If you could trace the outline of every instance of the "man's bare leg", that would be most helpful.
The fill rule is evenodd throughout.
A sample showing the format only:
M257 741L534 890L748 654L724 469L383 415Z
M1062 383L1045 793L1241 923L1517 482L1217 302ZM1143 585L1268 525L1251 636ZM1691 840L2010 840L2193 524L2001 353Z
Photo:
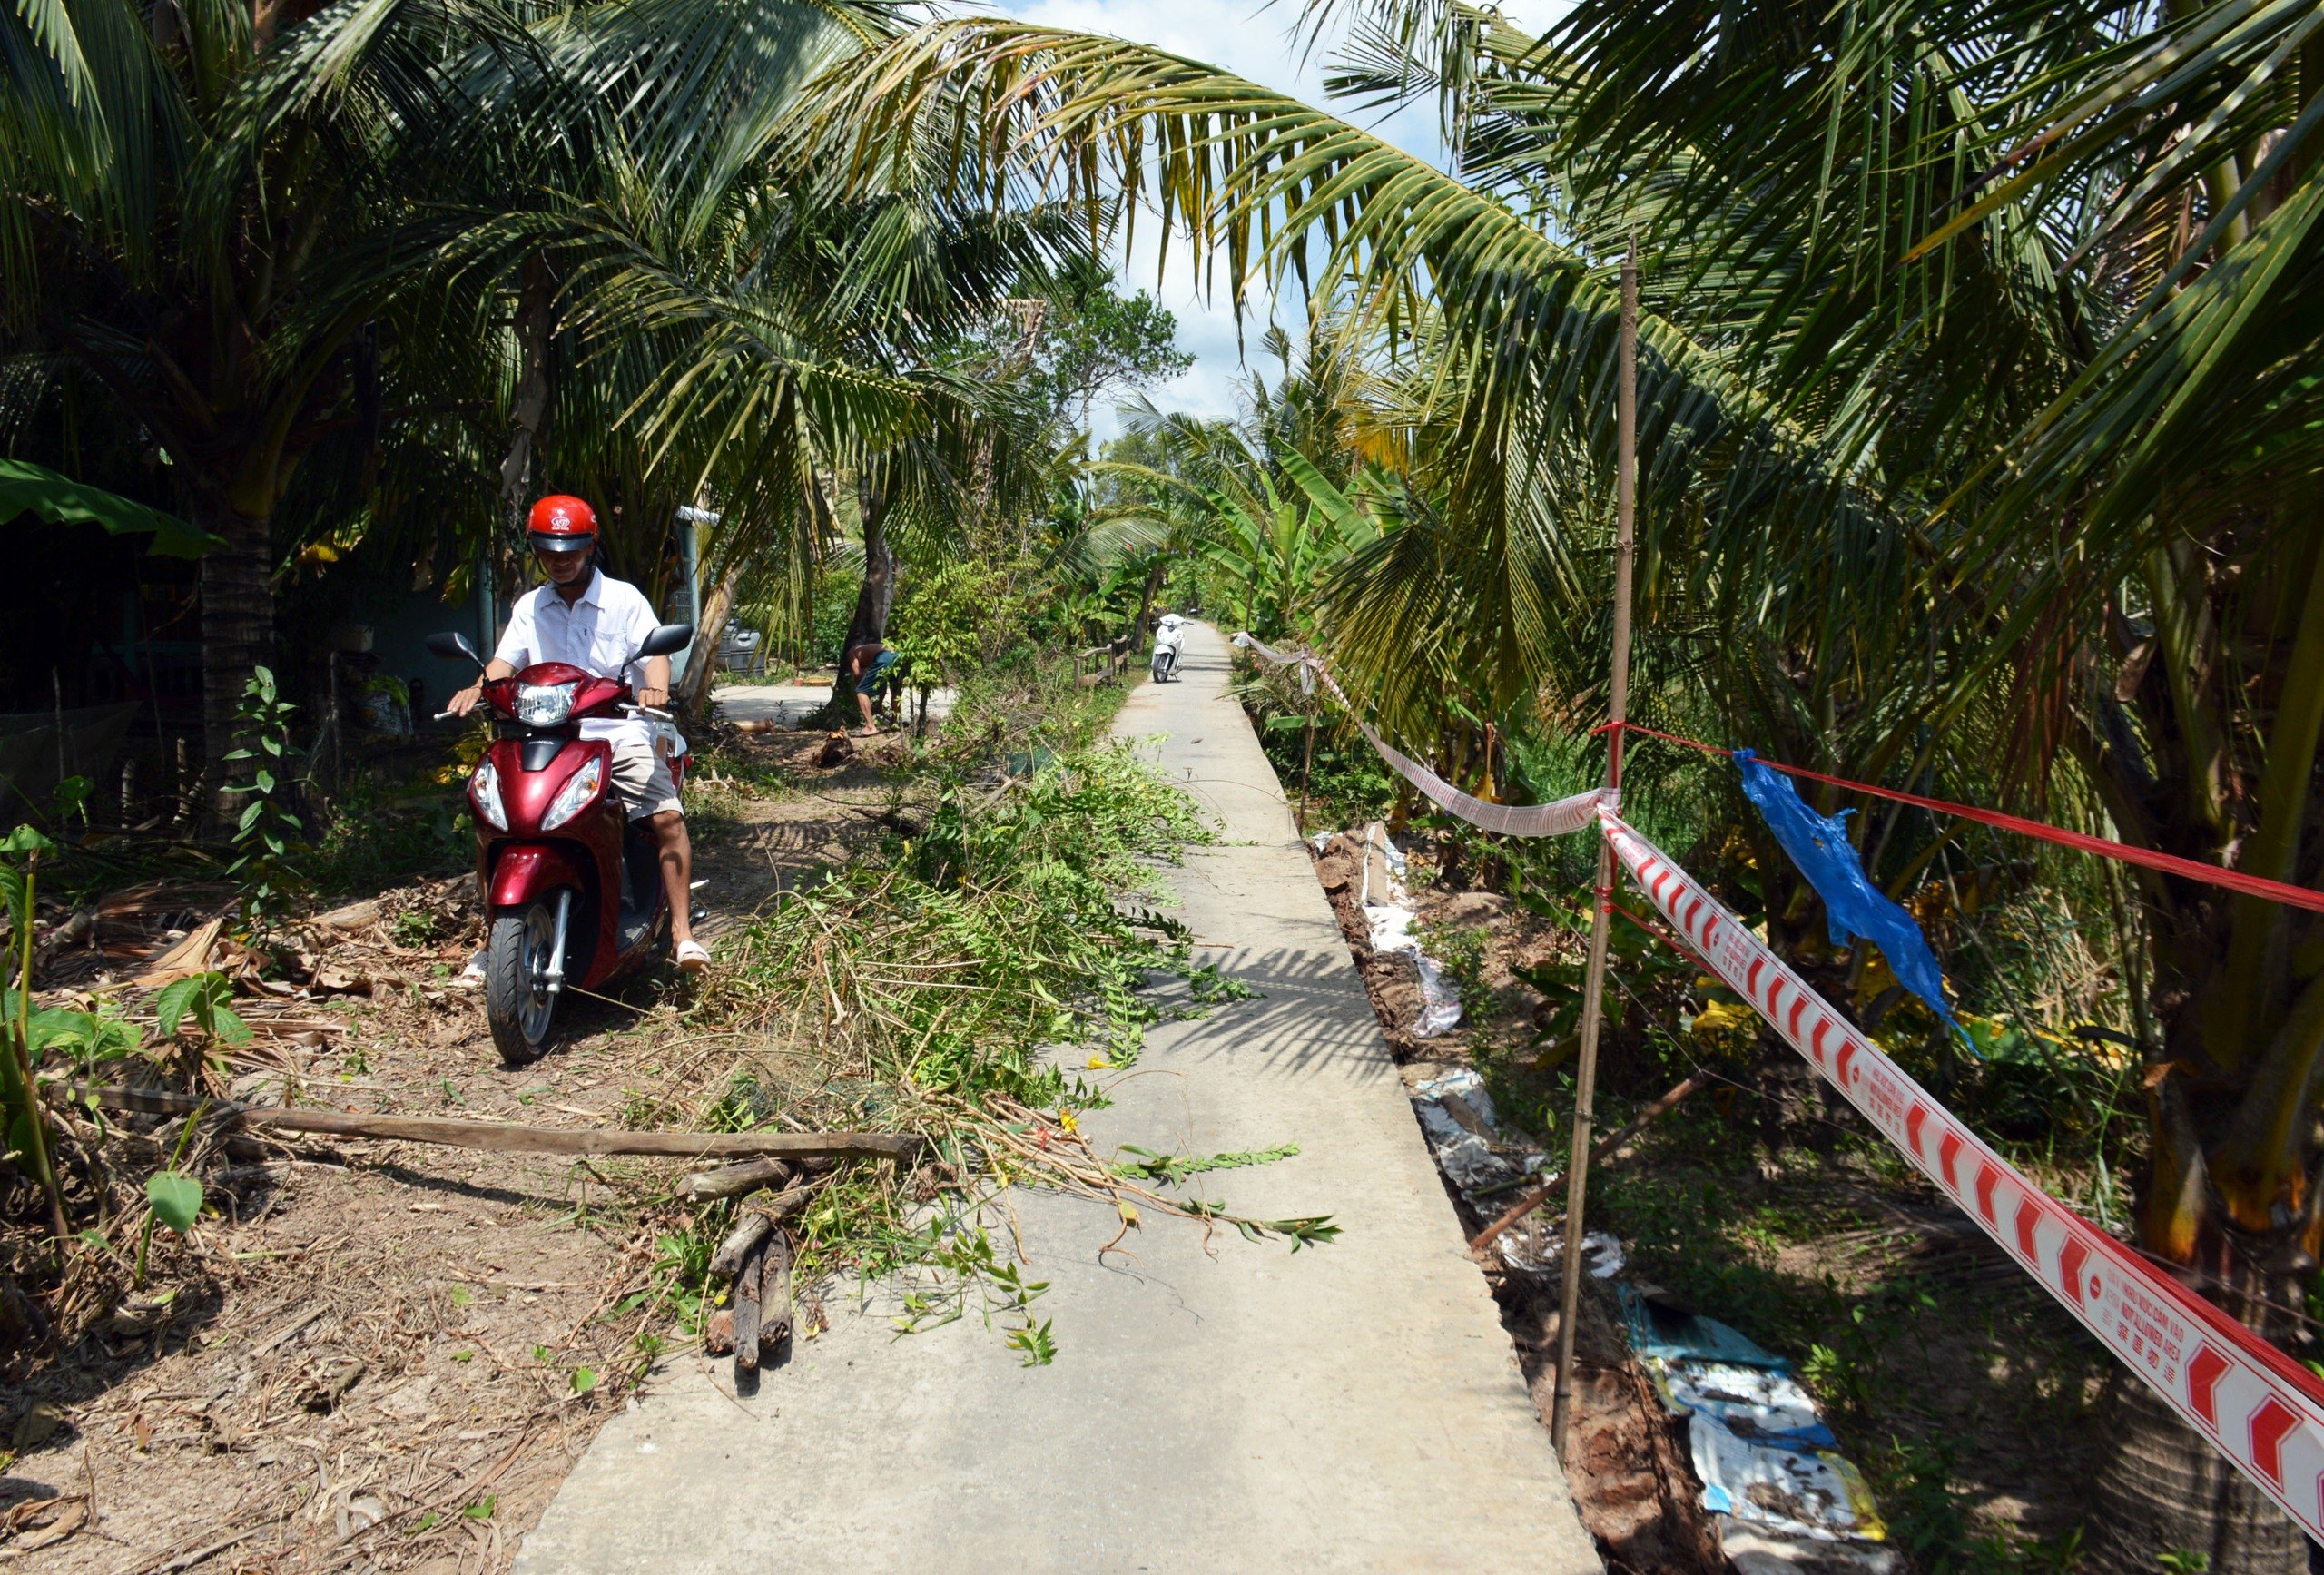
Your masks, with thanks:
M877 733L878 727L871 697L859 690L855 695L863 717L865 730Z
M691 844L684 817L677 811L663 811L645 818L656 842L663 880L671 911L673 947L691 940Z

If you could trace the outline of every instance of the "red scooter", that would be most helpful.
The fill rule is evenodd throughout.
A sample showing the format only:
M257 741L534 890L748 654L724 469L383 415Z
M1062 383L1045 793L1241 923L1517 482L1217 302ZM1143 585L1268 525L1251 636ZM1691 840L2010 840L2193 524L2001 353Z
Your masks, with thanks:
M580 721L627 714L667 725L666 715L632 704L630 686L566 664L547 662L482 684L482 697L494 714L496 737L468 788L477 840L477 867L488 924L484 960L486 1012L496 1046L507 1066L524 1066L546 1049L559 994L569 987L590 990L656 962L668 949L670 917L656 845L644 824L630 821L611 788L611 746L578 736ZM632 659L676 655L692 645L692 625L656 627ZM438 633L427 643L438 657L486 664L464 635ZM673 779L682 789L686 758L679 752L668 761Z

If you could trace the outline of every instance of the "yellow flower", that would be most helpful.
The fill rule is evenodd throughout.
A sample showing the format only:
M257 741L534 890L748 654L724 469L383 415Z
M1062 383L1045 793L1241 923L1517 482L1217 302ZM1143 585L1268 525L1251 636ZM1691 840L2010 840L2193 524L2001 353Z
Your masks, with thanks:
M1755 1016L1751 1009L1738 1003L1711 1002L1692 1019L1691 1031L1699 1035L1712 1035L1751 1023Z

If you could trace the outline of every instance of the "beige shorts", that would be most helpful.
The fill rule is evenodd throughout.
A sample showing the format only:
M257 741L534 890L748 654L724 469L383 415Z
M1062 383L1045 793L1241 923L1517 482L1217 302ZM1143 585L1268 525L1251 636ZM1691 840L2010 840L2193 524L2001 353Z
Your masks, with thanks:
M613 791L625 805L629 819L635 820L663 812L679 812L682 808L668 765L649 743L617 743L611 745Z

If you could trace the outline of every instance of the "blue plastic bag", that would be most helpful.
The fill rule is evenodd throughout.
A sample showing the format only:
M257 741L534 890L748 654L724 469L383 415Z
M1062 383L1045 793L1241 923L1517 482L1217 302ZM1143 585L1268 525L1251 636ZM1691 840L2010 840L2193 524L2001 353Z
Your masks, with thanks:
M1790 783L1746 749L1734 752L1745 793L1825 904L1832 945L1844 948L1860 938L1876 944L1900 983L1975 1048L1945 999L1940 965L1911 915L1871 885L1843 825L1847 811L1837 817L1825 817L1807 806Z

